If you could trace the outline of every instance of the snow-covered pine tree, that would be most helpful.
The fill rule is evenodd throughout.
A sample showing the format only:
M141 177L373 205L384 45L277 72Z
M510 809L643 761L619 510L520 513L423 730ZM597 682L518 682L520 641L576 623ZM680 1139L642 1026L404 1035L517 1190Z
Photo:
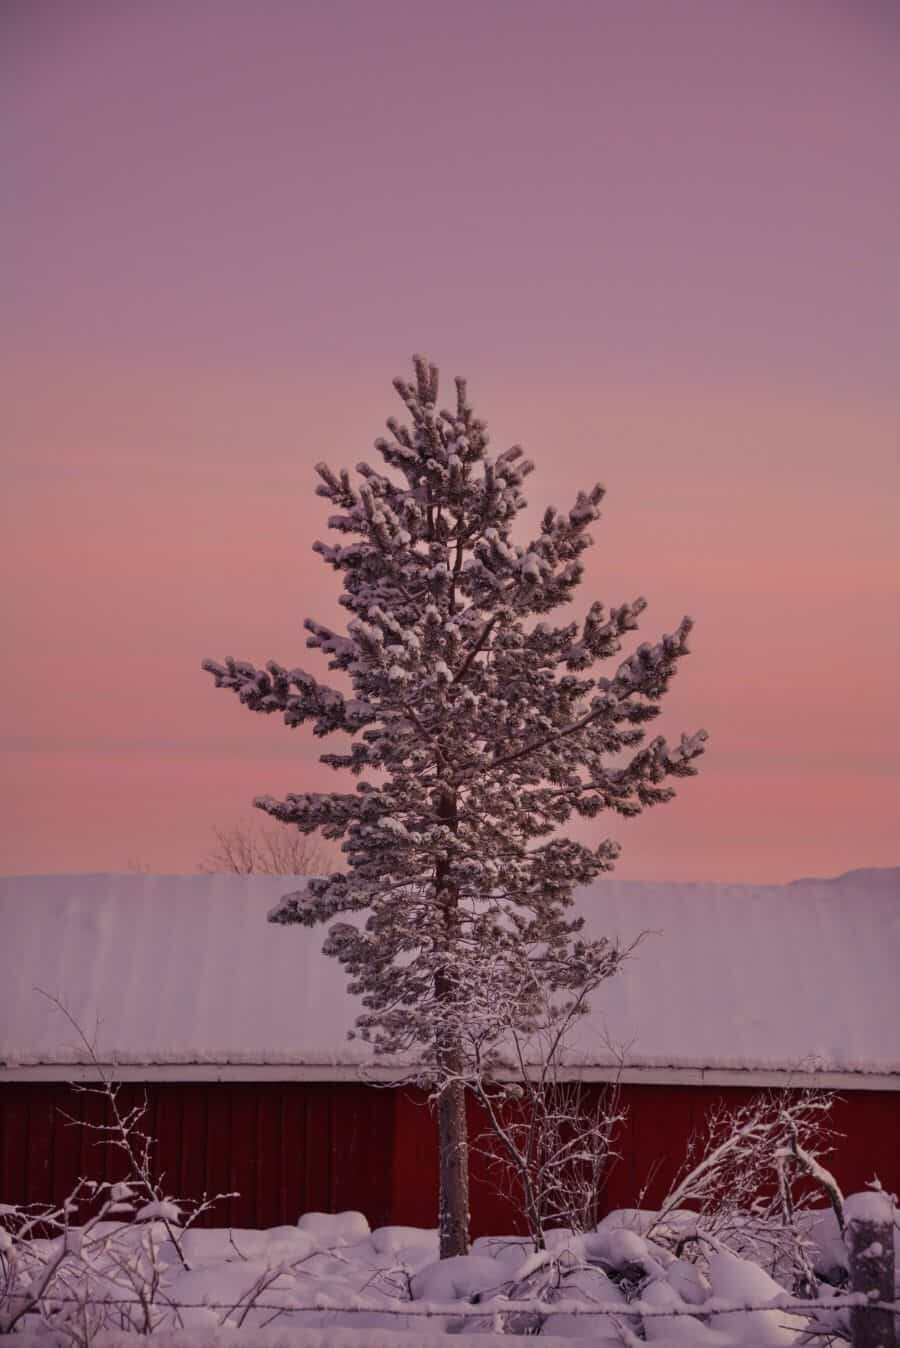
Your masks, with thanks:
M333 505L329 526L342 541L313 547L343 579L342 605L350 612L345 635L307 618L308 646L321 650L347 679L352 693L322 684L304 669L206 661L203 667L253 711L282 714L289 728L311 721L314 734L348 736L342 751L322 755L322 762L361 777L354 791L257 798L255 805L284 823L342 841L347 866L284 898L269 919L311 926L355 913L366 919L332 922L324 947L345 966L365 1008L356 1025L378 1053L416 1050L433 1071L438 1090L441 1254L463 1254L469 1245L463 1049L457 1032L477 968L508 969L511 987L527 957L552 989L576 986L615 970L619 953L605 941L583 942L571 910L573 890L612 866L619 847L608 840L590 848L558 833L574 813L591 819L605 808L629 817L674 795L669 778L693 775L706 733L682 736L677 748L644 736L687 644L690 619L653 645L641 645L606 678L590 675L595 662L614 656L646 605L642 598L609 610L596 601L581 623L549 624L542 616L569 602L582 576L582 557L604 493L600 485L580 494L567 514L547 508L536 538L519 546L510 537L532 466L518 445L490 458L485 423L474 416L462 379L456 379L456 410L438 412L438 368L415 356L415 382L393 381L412 423L387 422L390 438L375 441L384 469L358 464L359 481L319 463L317 492Z

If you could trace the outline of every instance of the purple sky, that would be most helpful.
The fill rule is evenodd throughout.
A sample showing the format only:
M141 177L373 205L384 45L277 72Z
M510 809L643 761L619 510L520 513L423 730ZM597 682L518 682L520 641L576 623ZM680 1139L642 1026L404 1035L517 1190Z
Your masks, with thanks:
M754 880L898 863L899 754L900 265L900 18L893 4L548 3L305 3L53 4L7 3L0 18L0 134L4 142L4 574L3 752L4 870L192 869L209 848L211 826L240 818L253 795L334 783L309 736L244 712L198 671L203 655L310 663L298 622L334 614L334 581L308 549L325 528L323 504L312 495L314 461L355 465L396 407L390 381L422 349L450 376L462 372L498 446L520 439L538 463L529 494L536 510L600 478L610 490L582 601L649 596L642 638L695 616L694 651L671 694L663 730L710 730L704 771L666 808L610 832L624 840L623 877Z

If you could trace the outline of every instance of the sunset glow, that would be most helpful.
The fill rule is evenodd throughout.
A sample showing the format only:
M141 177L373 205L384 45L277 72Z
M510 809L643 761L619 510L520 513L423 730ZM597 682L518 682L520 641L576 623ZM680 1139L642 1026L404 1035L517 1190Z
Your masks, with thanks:
M5 6L0 107L5 141L4 522L3 871L193 870L210 848L212 828L246 817L253 796L333 785L311 734L243 711L199 670L206 655L325 668L305 648L301 619L338 617L336 580L309 548L326 530L326 504L314 496L314 462L354 468L399 404L389 382L419 349L440 364L447 391L460 372L498 450L519 441L537 464L527 493L534 514L600 479L609 489L578 606L648 596L640 639L651 640L690 612L697 627L660 725L667 735L706 727L710 749L676 801L629 824L601 817L583 834L622 840L621 878L772 881L900 862L900 621L900 430L897 128L900 124L900 25L891 6L684 3L374 3L58 5L38 2Z

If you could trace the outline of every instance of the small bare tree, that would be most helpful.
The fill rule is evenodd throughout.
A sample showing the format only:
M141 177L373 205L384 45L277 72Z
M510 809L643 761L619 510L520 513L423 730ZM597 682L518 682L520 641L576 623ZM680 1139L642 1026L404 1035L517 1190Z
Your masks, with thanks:
M577 968L569 969L566 996L553 995L554 982L531 952L525 952L517 967L488 953L468 970L468 1000L455 1028L462 1051L461 1079L480 1104L489 1126L472 1145L486 1160L493 1185L518 1209L536 1251L545 1249L544 1229L562 1224L577 1232L591 1229L598 1219L603 1183L615 1158L615 1137L627 1114L621 1107L617 1078L599 1094L588 1089L567 1066L568 1041L576 1024L587 1012L590 996L632 950L637 942L626 950L608 944L605 961L586 961L579 980ZM607 1045L620 1066L622 1057ZM446 1089L446 1073L438 1086Z
M302 834L289 827L278 824L267 826L252 822L234 824L226 828L214 828L215 843L198 869L205 873L224 873L297 876L325 876L332 871L332 863L326 847L318 837Z
M617 1135L627 1117L616 1081L595 1094L577 1080L542 1080L529 1078L525 1085L478 1082L474 1091L488 1118L489 1131L476 1140L475 1146L488 1160L495 1187L515 1204L527 1222L529 1236L536 1250L545 1249L545 1229L564 1225L577 1233L589 1230L599 1221L603 1188L611 1166L619 1156L616 1146Z
M119 1329L146 1334L179 1321L178 1309L166 1292L168 1268L159 1251L164 1241L170 1243L184 1270L189 1268L183 1245L184 1231L226 1194L195 1201L176 1200L166 1194L152 1164L153 1139L143 1131L147 1102L125 1109L120 1102L120 1088L98 1059L93 1045L61 1000L44 993L71 1024L98 1076L98 1085L73 1089L102 1097L109 1123L87 1123L67 1116L69 1124L94 1133L97 1145L111 1147L121 1158L124 1174L121 1180L99 1182L82 1177L61 1204L0 1205L0 1334L9 1334L37 1323L62 1333L74 1345L85 1348L101 1329Z

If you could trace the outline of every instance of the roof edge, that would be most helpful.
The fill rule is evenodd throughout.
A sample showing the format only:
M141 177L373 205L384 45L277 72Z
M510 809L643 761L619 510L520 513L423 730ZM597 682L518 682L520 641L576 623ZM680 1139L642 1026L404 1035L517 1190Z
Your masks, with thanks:
M900 1091L900 1072L802 1071L781 1069L674 1067L623 1067L613 1065L563 1069L561 1079L589 1083L616 1082L629 1085L670 1085L704 1087L738 1086L777 1089L823 1089L841 1091ZM415 1069L398 1066L307 1065L182 1063L178 1064L100 1064L116 1082L223 1083L264 1082L402 1084L415 1078ZM0 1083L98 1082L97 1069L89 1064L58 1064L0 1065ZM514 1079L514 1072L496 1072L498 1078Z

